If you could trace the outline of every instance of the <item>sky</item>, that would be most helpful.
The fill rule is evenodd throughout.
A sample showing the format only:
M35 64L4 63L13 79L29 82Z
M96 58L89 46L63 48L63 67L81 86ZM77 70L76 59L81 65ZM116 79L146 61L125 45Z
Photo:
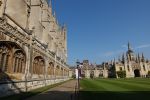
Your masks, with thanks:
M66 23L65 24L67 25L68 45L68 64L71 65L75 65L76 60L83 61L81 60L87 59L92 63L100 64L104 61L109 61L117 58L127 51L127 44L129 41L131 45L133 50L137 53L144 53L145 57L150 59L150 0L52 0L52 3L53 9L56 13L56 16L60 24Z

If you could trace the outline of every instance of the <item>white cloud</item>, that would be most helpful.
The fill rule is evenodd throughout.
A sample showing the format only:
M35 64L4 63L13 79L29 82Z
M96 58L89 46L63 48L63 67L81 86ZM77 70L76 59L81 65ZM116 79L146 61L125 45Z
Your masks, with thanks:
M104 56L107 57L112 57L112 56L120 54L124 52L124 50L118 50L114 51L111 51L104 53Z
M123 45L120 47L127 48L128 48L127 45Z
M107 57L111 56L115 54L115 52L111 51L104 53L104 56L108 56Z
M122 45L122 47L121 45L122 49L114 51L108 51L102 54L103 56L103 58L111 58L119 56L126 52L128 47L126 46L128 45ZM141 49L150 47L150 44L143 44L145 45L140 45L134 48L131 48L135 50L137 49ZM126 49L126 50L125 51L125 49Z
M139 49L146 48L150 47L150 44L145 44L143 45L137 46L136 49Z

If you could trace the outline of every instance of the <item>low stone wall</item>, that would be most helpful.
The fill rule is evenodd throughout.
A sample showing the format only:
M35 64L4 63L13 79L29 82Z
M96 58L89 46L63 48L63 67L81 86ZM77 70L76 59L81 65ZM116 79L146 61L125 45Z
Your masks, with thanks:
M0 82L0 97L2 97L12 95L17 93L30 91L34 89L50 85L58 83L69 80L71 78L64 78L62 79L53 79L41 80L37 80L23 81L14 81Z

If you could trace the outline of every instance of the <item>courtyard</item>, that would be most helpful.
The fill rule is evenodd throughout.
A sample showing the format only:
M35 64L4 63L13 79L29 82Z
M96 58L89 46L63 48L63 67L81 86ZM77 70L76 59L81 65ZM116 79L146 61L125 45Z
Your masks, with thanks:
M134 79L84 79L80 81L81 90L80 91L80 100L149 100L150 96L150 79L136 78Z

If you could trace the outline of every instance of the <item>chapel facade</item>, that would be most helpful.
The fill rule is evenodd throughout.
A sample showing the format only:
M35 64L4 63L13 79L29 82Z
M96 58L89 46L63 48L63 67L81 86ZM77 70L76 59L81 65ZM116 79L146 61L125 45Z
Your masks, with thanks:
M128 49L126 53L122 55L122 58L120 58L117 60L114 59L114 61L108 62L106 62L102 64L104 69L107 70L108 77L113 77L120 78L119 74L118 76L119 73L124 71L125 73L125 77L127 78L142 77L148 77L150 70L150 61L148 59L147 60L142 52L141 56L138 52L138 54L135 54L131 47L130 43L128 43Z
M54 11L52 11L52 6L50 1L49 5L47 0L0 0L0 83L2 84L0 88L0 96L11 94L10 88L13 91L26 91L30 90L47 85L56 83L70 79L69 78L69 68L66 62L67 62L67 30L66 25L61 25L59 24Z

